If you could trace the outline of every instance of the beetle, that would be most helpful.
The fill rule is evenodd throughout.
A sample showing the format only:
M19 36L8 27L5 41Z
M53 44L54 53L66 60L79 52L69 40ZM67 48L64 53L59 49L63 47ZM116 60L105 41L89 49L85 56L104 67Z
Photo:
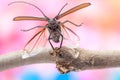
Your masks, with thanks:
M65 16L78 10L89 6L92 4L90 3L83 3L70 9L65 12L61 14L60 14L63 9L67 4L67 3L61 8L59 12L54 18L50 18L46 16L40 8L33 4L27 2L21 1L14 1L16 2L12 2L9 4L7 5L11 5L15 3L24 3L32 6L36 8L42 13L44 17L40 17L26 16L18 16L13 19L13 21L29 20L42 21L47 21L47 24L44 26L38 26L25 30L21 30L24 31L29 31L36 28L42 28L42 30L41 30L32 37L26 44L24 48L39 34L41 35L39 37L43 34L46 29L48 29L49 33L49 35L48 40L53 50L54 48L54 47L51 42L51 40L56 43L60 42L60 48L61 48L63 41L64 36L61 32L61 28L63 28L66 33L68 34L66 30L66 29L72 33L76 36L79 37L76 33L69 28L64 25L64 24L68 22L69 23L73 25L78 27L82 25L80 24L78 25L68 20L67 20L63 22L58 21L59 19ZM61 38L61 43L60 40L60 36Z

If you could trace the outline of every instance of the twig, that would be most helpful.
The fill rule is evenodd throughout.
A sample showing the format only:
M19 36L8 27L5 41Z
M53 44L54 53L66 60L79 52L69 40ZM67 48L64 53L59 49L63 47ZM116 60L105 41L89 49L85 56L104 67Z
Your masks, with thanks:
M70 71L75 71L80 69L81 70L94 69L109 68L116 67L120 67L120 51L116 51L115 49L115 51L109 50L109 51L107 50L101 51L87 50L79 48L71 48L63 47L60 49L56 48L53 52L52 49L47 48L43 48L39 50L41 51L34 50L36 51L31 54L36 54L27 58L23 58L24 54L25 54L22 50L20 51L15 52L3 55L0 56L0 71L6 70L12 68L19 66L28 65L28 64L43 63L55 63L55 61L57 66L56 66L61 73L66 73ZM39 53L37 54L35 53Z

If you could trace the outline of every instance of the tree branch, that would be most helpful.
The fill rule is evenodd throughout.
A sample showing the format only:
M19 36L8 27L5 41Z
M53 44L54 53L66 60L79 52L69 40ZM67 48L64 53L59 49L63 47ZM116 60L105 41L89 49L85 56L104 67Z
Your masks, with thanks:
M37 48L33 53L30 54L34 54L36 55L32 55L32 56L28 54L24 51L22 50L18 51L5 54L0 56L0 71L6 70L12 68L20 66L32 64L39 63L53 63L56 61L50 56L49 52L52 51L48 48L42 48L38 50Z
M52 49L47 48L43 48L39 49L39 52L37 49L29 55L28 54L26 58L25 55L25 51L19 51L10 53L3 55L0 56L0 71L1 71L16 67L26 65L38 63L55 63L56 61L56 66L61 73L66 73L70 71L75 71L80 69L81 70L94 69L109 68L116 67L120 67L120 51L105 50L103 51L87 50L79 48L74 48L62 47L61 49L57 48L53 51Z

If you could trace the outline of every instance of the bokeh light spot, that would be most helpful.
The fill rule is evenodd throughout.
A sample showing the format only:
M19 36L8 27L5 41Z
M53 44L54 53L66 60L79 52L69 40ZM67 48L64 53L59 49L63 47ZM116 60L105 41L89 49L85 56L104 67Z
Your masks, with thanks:
M26 72L21 76L21 80L41 80L41 79L38 73L34 72Z
M71 78L69 73L66 74L58 74L56 78L56 79L53 80L74 80L72 79Z

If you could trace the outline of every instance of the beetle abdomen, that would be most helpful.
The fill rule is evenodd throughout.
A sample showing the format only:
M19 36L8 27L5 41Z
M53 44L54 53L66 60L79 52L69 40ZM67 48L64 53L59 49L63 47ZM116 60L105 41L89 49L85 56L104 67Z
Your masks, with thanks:
M60 34L56 31L53 31L51 34L51 38L54 42L58 43L60 38Z

